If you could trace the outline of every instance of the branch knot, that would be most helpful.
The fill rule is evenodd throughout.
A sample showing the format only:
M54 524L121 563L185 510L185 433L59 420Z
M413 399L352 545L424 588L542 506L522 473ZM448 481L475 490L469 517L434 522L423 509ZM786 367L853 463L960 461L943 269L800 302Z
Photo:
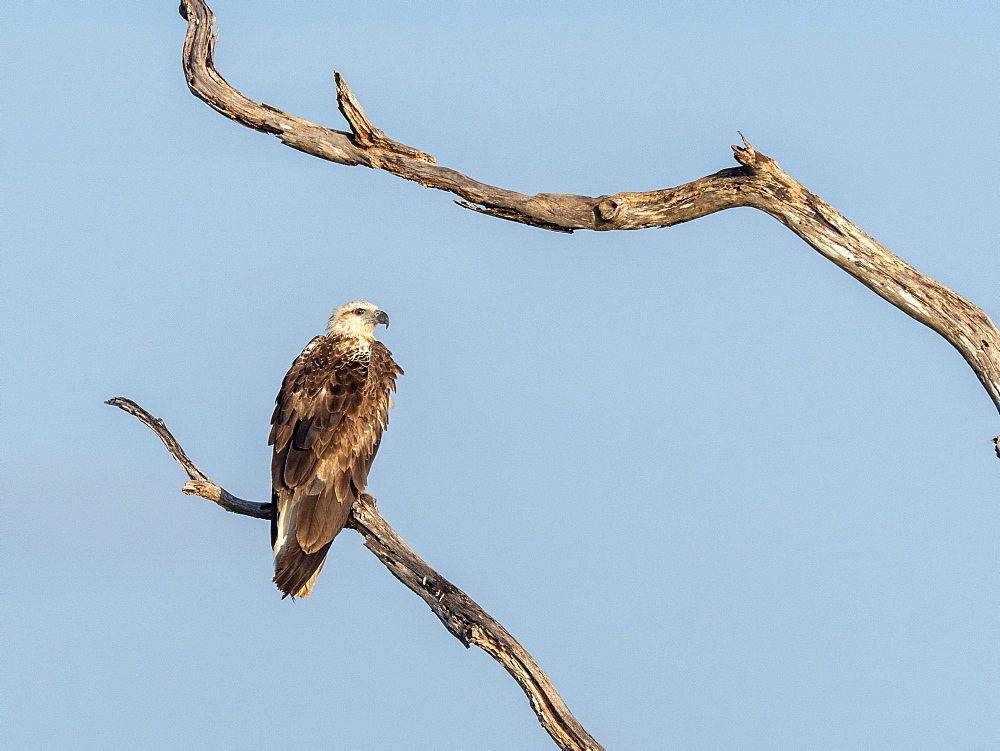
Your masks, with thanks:
M630 212L632 208L631 202L626 194L620 193L615 195L603 198L596 206L596 212L598 216L599 222L610 223L621 223Z

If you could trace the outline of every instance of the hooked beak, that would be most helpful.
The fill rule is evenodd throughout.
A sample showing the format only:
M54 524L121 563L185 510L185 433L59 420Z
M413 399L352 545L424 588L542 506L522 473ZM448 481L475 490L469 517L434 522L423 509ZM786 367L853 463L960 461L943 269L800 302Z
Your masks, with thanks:
M380 323L385 325L388 329L389 322L389 318L387 314L383 311L379 310L373 316L372 320L376 325Z

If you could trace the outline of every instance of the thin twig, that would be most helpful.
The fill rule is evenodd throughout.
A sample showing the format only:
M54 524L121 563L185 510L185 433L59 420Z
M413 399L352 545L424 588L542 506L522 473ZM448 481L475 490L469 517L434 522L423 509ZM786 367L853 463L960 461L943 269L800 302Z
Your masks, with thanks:
M213 501L227 511L257 518L270 519L272 515L272 504L244 500L233 495L212 481L186 454L180 445L166 427L162 419L154 417L133 401L124 397L114 397L104 403L116 407L133 415L151 429L159 437L173 457L181 466L191 480L181 489L185 494L200 496Z

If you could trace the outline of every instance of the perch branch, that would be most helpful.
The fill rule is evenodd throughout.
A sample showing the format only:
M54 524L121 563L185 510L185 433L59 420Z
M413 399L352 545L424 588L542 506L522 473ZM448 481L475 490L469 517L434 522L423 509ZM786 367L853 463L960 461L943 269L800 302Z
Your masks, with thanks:
M599 745L573 716L542 669L510 634L462 591L438 574L414 553L379 514L374 498L364 493L353 506L349 525L365 536L365 544L400 581L424 600L450 633L467 646L478 646L503 666L522 688L540 722L561 749L601 749Z
M544 193L531 196L481 183L438 164L426 153L390 140L371 123L340 73L336 74L338 102L352 132L334 131L247 98L224 80L214 66L215 17L203 0L182 0L180 10L189 23L184 46L184 66L190 91L225 116L252 129L275 135L285 144L311 155L347 165L360 165L388 171L400 177L459 196L458 205L488 215L554 231L595 230L624 230L671 226L729 208L742 206L760 209L784 224L813 248L896 307L943 336L959 351L975 372L998 410L1000 406L1000 333L982 309L902 261L787 174L772 159L756 151L746 140L732 149L739 165L676 187L646 192L624 192L596 197Z
M476 645L500 663L522 688L541 724L560 748L576 751L602 751L602 747L587 732L571 713L544 672L513 636L463 592L426 564L396 533L378 511L375 497L363 493L353 506L348 525L364 536L365 544L398 580L424 600L450 633L466 646ZM189 458L161 419L155 418L133 401L123 397L115 397L104 402L130 413L153 430L191 479L182 488L184 493L209 499L228 511L264 519L271 519L272 505L237 498L215 483Z

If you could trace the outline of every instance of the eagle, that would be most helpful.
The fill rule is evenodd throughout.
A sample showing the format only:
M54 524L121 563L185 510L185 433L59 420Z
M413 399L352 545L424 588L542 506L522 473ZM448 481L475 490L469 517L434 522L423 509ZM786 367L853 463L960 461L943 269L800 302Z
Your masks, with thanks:
M354 301L334 309L327 325L327 335L314 337L292 364L281 385L271 423L269 443L273 448L271 471L273 512L271 535L275 569L274 582L285 597L309 597L333 540L346 525L354 500L365 490L368 474L387 423L397 376L403 374L388 349L374 338L375 325L390 323L387 314L368 301Z

